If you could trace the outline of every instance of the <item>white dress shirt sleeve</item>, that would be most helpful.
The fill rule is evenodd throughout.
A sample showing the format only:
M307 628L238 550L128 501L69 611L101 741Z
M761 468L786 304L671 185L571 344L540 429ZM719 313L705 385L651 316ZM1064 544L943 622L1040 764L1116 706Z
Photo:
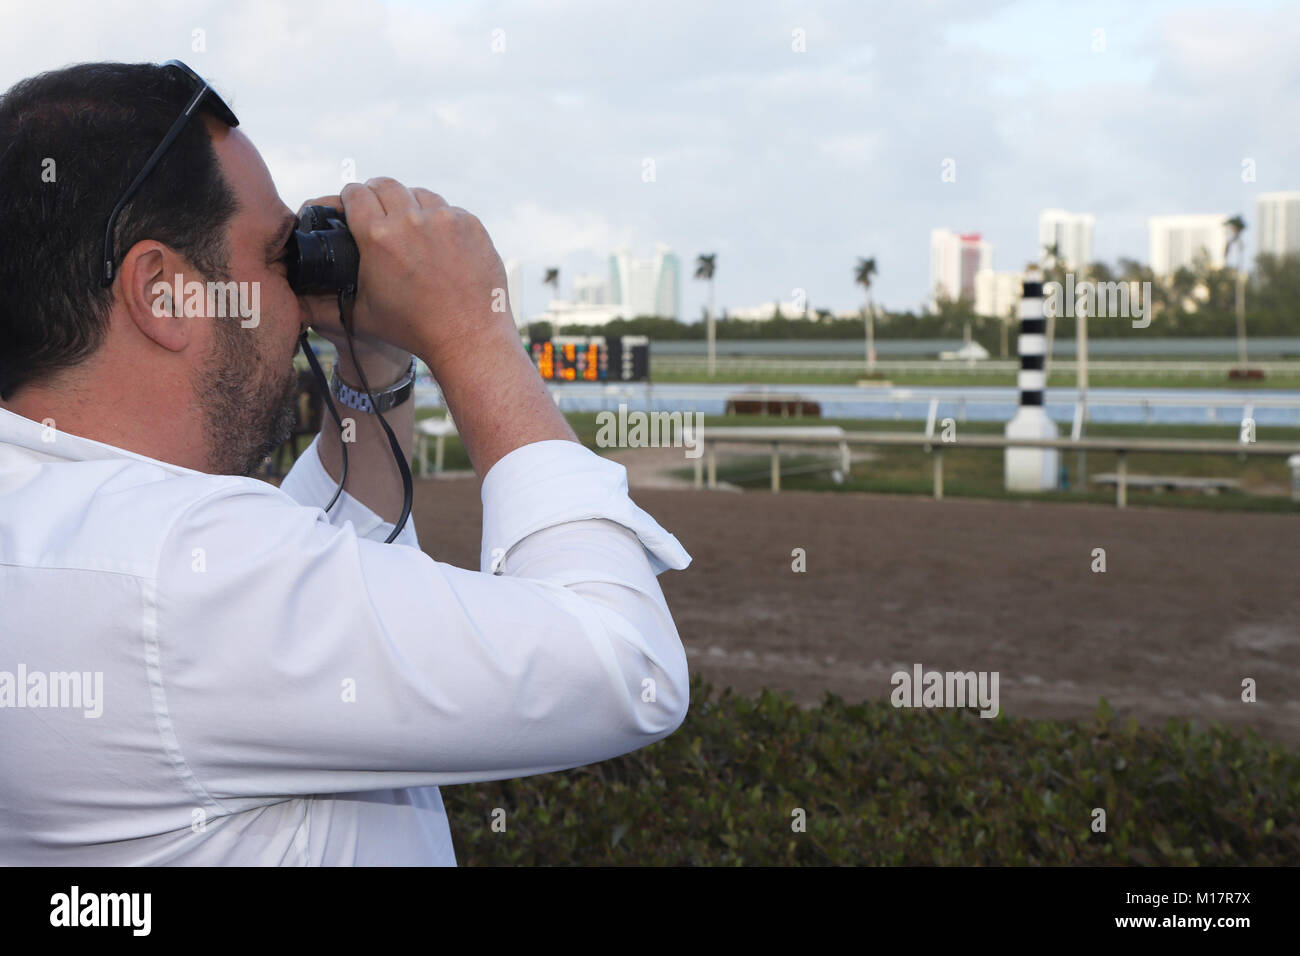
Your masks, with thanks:
M437 562L416 548L381 544L384 523L356 500L330 522L320 510L334 490L326 474L303 469L284 491L229 485L184 510L160 554L155 616L157 722L173 764L205 798L233 811L275 796L452 784L546 773L607 759L662 739L681 724L688 705L687 659L655 575L690 563L680 544L627 497L625 469L572 442L546 441L518 448L497 462L483 482L485 574Z

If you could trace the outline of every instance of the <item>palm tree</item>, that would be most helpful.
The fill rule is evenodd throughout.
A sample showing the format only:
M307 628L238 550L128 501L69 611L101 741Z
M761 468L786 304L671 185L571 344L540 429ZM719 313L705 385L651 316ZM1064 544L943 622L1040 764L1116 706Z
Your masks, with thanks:
M1238 264L1236 280L1236 318L1240 364L1244 370L1247 363L1247 355L1245 325L1245 290L1246 278L1244 270L1244 259L1245 247L1241 237L1247 226L1242 215L1235 215L1223 223L1229 232L1229 239L1225 247L1225 262L1234 244L1238 250Z
M708 309L706 317L707 353L708 376L713 377L715 373L716 351L714 308L714 279L716 260L716 253L698 254L694 278L708 281Z
M1110 266L1103 262L1098 261L1091 264L1088 269L1089 275L1095 282L1106 282L1115 281L1115 274Z
M1170 318L1170 325L1176 325L1178 316L1188 310L1188 303L1193 301L1199 281L1196 273L1185 265L1179 267L1168 280L1168 288L1170 299L1170 310L1173 314Z
M872 258L859 258L855 268L855 283L863 286L866 297L866 306L864 312L864 318L866 334L866 361L868 374L874 372L875 364L874 333L874 305L872 301L870 291L872 280L877 271L876 260Z
M558 289L559 279L559 269L554 267L548 267L545 271L543 280L543 284L552 286L554 298L558 298L559 293Z

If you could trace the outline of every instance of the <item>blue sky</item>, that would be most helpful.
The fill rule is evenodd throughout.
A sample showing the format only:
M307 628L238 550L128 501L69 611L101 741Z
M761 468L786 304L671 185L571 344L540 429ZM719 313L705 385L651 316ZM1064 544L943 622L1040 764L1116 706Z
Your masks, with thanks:
M861 301L851 273L857 256L877 257L877 297L890 308L915 307L927 293L929 231L938 226L983 233L994 245L995 268L1016 269L1035 256L1037 212L1052 205L1096 215L1095 255L1146 259L1146 217L1177 212L1242 213L1253 226L1257 192L1300 188L1300 11L1295 3L1051 2L747 2L703 4L690 0L443 3L269 2L129 3L4 4L0 87L40 70L86 59L187 60L229 95L289 204L339 188L345 168L362 178L383 173L433 189L482 217L503 256L523 260L526 309L541 308L543 269L559 265L564 291L578 272L601 271L616 245L646 254L665 241L684 259L684 317L697 317L706 291L688 278L695 253L718 253L718 305L751 306L805 290L812 306L848 310ZM956 163L956 182L940 179L945 158ZM1245 159L1254 163L1256 182L1241 181ZM654 182L642 180L646 159L654 160Z

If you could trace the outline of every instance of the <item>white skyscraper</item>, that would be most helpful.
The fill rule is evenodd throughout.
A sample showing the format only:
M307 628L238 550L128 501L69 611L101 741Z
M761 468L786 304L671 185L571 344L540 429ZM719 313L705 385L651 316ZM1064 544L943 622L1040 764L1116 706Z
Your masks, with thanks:
M1022 273L985 269L977 272L975 284L974 310L977 315L1007 319L1012 318L1012 312L1020 301L1022 291L1023 277Z
M681 283L679 258L666 246L661 245L656 253L657 277L655 314L660 317L676 319L680 319Z
M610 302L608 283L606 277L594 274L580 274L575 277L573 299L574 303L589 305L606 305Z
M1073 213L1059 209L1046 209L1039 215L1039 255L1045 257L1043 250L1051 246L1056 246L1059 259L1069 271L1086 268L1092 261L1093 231L1095 220L1092 214Z
M964 298L974 301L976 293L975 277L979 271L992 268L993 247L977 233L960 234L947 229L934 229L931 233L930 294L933 308L940 296L953 300Z
M680 318L680 267L678 257L667 247L660 244L653 259L636 259L625 249L610 256L609 296L612 304L621 306L626 317L653 316L676 319Z
M1225 249L1230 235L1225 223L1229 216L1218 214L1196 214L1150 217L1149 222L1149 249L1150 265L1156 276L1168 276L1183 268L1192 269L1196 258L1203 254L1212 268L1223 268L1225 261Z
M1300 255L1300 191L1261 193L1257 198L1257 217L1258 229L1257 250L1259 254L1269 254L1277 256Z

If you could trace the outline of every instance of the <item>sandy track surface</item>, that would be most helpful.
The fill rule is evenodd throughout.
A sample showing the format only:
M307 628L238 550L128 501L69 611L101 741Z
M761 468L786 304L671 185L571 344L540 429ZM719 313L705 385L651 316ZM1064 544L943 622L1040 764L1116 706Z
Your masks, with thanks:
M633 469L634 498L682 541L695 560L686 572L666 572L660 579L692 664L707 680L746 693L773 686L811 705L829 690L849 700L889 697L891 674L920 662L927 670L998 671L1002 711L1013 716L1089 718L1104 695L1120 716L1158 724L1170 718L1227 723L1300 744L1300 517L964 500L875 495L636 489L638 470ZM476 568L481 510L474 480L417 480L415 510L422 545L437 559ZM1256 680L1258 703L1241 702L1242 678ZM791 571L794 548L806 550L807 572ZM1092 572L1095 548L1105 548L1107 572Z

